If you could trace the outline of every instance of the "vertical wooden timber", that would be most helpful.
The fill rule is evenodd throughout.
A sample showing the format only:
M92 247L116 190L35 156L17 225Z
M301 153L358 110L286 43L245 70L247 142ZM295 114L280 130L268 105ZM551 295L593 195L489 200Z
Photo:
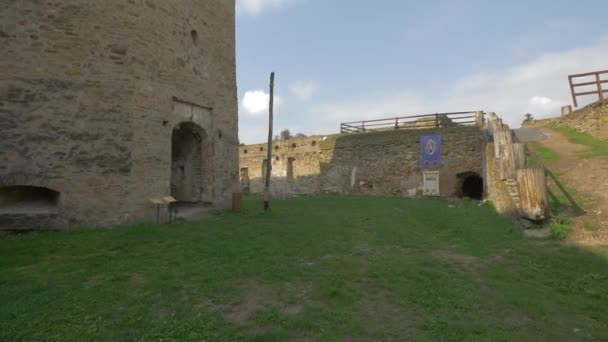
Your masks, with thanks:
M513 163L515 171L526 168L527 161L526 158L525 149L525 145L521 143L514 143L513 146Z
M476 127L481 128L485 127L484 126L484 113L482 112L477 112L476 111L475 116Z
M602 83L600 79L600 74L598 73L594 76L596 76L596 80L598 89L599 100L601 101L604 100L604 96L602 87Z
M548 201L546 182L546 176L544 170L540 169L523 169L517 171L518 189L521 208L520 208L522 217L536 221L542 221L547 220L550 216L550 211Z
M265 180L264 197L264 209L267 210L269 209L270 190L270 181L272 169L272 154L273 124L273 111L274 89L274 84L275 74L276 73L272 72L270 78L269 115L269 128L268 132L267 155L267 160Z
M574 106L574 107L578 107L578 104L576 96L575 89L573 82L573 76L569 76L569 80L570 88L573 100Z

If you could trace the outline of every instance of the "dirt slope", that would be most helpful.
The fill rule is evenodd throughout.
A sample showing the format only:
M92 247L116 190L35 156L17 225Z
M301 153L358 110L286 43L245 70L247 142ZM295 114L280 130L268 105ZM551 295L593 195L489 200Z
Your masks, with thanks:
M549 128L542 128L542 131L548 138L534 144L551 150L559 156L556 160L546 162L546 166L555 174L565 187L567 191L586 212L586 213L573 219L575 230L570 239L574 242L587 245L608 245L608 156L593 156L588 153L588 147L570 142L566 136ZM553 192L559 192L556 186L549 184Z

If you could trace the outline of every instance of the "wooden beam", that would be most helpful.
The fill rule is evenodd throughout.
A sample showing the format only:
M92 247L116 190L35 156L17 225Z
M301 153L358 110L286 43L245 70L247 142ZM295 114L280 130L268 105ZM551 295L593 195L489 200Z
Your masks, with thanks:
M587 73L575 74L568 76L571 77L575 78L577 77L592 76L596 74L602 74L607 73L608 75L608 70L605 70L601 71L589 72Z
M269 210L270 188L270 183L272 168L272 154L273 124L273 116L274 94L274 84L275 74L273 71L270 76L270 85L269 108L269 126L268 131L267 154L267 160L265 180L264 199L264 210Z
M599 73L597 74L596 75L596 79L598 90L599 99L600 101L604 100L604 97L602 87L602 82L601 82Z

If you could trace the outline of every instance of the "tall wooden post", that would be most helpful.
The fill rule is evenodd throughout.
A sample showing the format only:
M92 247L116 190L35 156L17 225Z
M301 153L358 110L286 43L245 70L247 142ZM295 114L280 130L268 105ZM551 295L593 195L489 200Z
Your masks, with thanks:
M598 73L594 76L596 76L597 87L598 87L599 100L602 101L604 100L604 96L603 92L602 83L600 78L600 74Z
M485 127L484 126L484 112L480 111L481 112L476 112L475 115L476 127L481 128Z
M522 216L531 220L540 221L547 220L550 216L550 209L548 201L546 181L546 176L543 169L537 168L539 169L526 169L518 170L517 173L518 189Z
M576 98L575 88L573 82L573 76L571 75L567 77L569 78L569 80L570 88L574 105L574 107L578 107L577 96Z
M265 181L264 198L264 210L269 210L270 188L270 181L272 169L272 149L273 127L273 115L274 93L274 82L275 74L273 71L270 76L270 83L269 116L269 126L268 137L266 169Z
M514 169L515 173L518 170L526 168L527 161L526 158L525 149L525 145L521 143L514 143L512 146L513 150L514 164Z

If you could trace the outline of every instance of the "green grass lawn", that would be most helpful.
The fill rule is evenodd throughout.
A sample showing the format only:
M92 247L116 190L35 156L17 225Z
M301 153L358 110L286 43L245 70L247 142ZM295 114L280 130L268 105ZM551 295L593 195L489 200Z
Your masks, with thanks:
M430 340L507 341L608 340L608 248L584 250L551 241L528 240L506 220L496 215L489 205L479 206L473 201L451 208L446 201L327 196L323 197L273 201L271 212L263 213L259 198L246 198L244 214L221 212L206 221L163 226L141 225L102 231L77 231L0 236L0 341L28 340L87 341L164 340L220 341L237 340Z

